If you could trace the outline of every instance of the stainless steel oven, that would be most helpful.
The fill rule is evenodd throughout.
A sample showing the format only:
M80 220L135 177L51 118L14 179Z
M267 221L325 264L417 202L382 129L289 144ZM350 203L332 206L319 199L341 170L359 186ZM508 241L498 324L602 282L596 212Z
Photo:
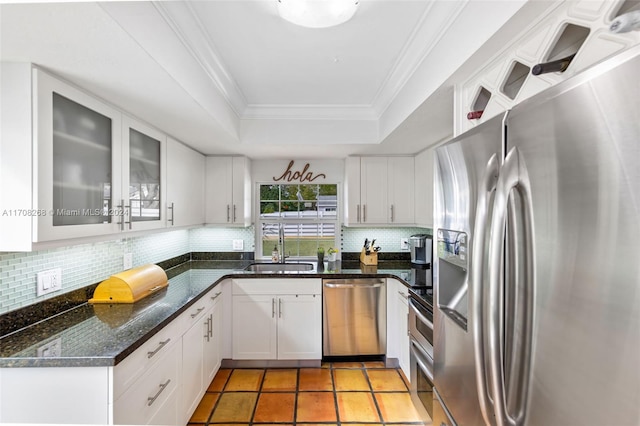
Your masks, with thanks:
M409 302L410 357L411 393L411 397L416 408L419 412L425 422L431 422L433 414L433 310L419 301L414 297L410 297Z

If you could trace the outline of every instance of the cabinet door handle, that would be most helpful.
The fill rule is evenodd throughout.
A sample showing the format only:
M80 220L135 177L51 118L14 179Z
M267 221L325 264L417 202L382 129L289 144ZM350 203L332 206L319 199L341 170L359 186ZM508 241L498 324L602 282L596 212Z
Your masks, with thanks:
M214 300L218 298L221 294L221 292L217 292L212 298L211 296L211 300Z
M171 210L171 217L172 218L168 219L171 223L171 226L174 226L174 215L175 217L174 203L172 202L170 206L166 207L170 210Z
M402 291L398 291L398 294L404 298L404 299L408 299L408 295L404 294Z
M272 318L276 317L275 316L275 298L272 298Z
M207 340L207 342L209 342L211 337L212 337L212 314L209 315L211 316L209 316L204 324L206 325L207 329L206 328L206 333L204 336Z
M205 309L204 307L200 307L202 308L198 308L196 312L192 314L191 313L191 318L195 318L199 313Z
M128 224L128 229L131 230L132 228L132 212L131 207L130 205L126 206L126 204L124 207L123 218L125 213L126 214L128 208L128 213L129 221L124 223Z
M410 316L411 315L407 314L407 336L410 336Z
M282 318L282 299L280 298L278 299L279 303L278 309L279 315L278 313L279 318Z
M357 207L357 222L360 222L360 204L358 204Z
M168 379L164 384L160 384L160 389L153 397L149 397L148 400L148 406L151 406L160 395L166 388L169 384L171 381L171 379Z
M230 214L230 206L231 205L227 204L227 222L230 222L231 221Z
M121 219L117 224L120 225L120 230L123 231L124 231L124 223L125 225L124 218L124 199L121 199L120 204L117 205L116 208L119 209L122 214L120 215Z
M158 347L153 351L149 351L147 356L149 359L151 358L167 344L169 343L171 339L169 337L167 340L163 341L161 341Z
M362 212L363 210L362 218L363 216L362 222L366 222L366 205L362 205Z
M236 206L234 203L233 208L233 222L235 223L237 219L236 210Z
M394 222L394 205L392 205L390 206L391 210L391 222Z

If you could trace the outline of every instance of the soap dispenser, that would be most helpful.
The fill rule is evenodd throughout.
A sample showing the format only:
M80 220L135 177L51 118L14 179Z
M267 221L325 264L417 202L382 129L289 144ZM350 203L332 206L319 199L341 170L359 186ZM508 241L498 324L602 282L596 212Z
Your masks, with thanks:
M279 254L278 249L276 244L272 252L272 262L276 263L279 262Z

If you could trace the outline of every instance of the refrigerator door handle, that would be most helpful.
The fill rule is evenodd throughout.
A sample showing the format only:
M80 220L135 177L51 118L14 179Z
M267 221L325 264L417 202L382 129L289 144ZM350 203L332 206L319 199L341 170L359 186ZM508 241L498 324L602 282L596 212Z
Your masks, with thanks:
M529 387L531 361L533 326L533 291L535 283L535 255L531 191L526 169L521 153L514 147L508 153L501 169L497 184L493 211L491 221L491 231L489 245L489 261L488 265L489 283L488 316L489 351L489 371L497 426L514 426L523 424L526 411L526 394ZM514 407L513 417L507 410L505 376L504 353L500 324L502 311L501 307L500 286L503 269L502 261L509 196L512 190L516 190L522 199L524 244L524 263L523 268L525 280L524 286L526 295L522 308L524 309L523 324L519 324L523 331L523 343L513 357L518 358L522 369L518 395L524 395Z
M485 342L486 336L484 332L485 316L483 311L485 299L484 298L485 268L486 252L485 248L487 233L487 227L491 195L495 190L499 169L498 157L495 153L489 160L480 182L474 227L474 236L472 244L471 291L472 333L474 344L474 352L476 384L481 412L484 420L487 425L493 424L489 411L493 403L490 397L486 372Z

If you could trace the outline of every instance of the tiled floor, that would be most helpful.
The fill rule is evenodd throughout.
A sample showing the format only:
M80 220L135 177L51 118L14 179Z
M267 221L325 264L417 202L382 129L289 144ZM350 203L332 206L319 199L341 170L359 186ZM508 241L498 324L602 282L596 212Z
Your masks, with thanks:
M399 369L387 369L382 362L359 362L337 363L323 363L322 368L274 369L221 369L213 380L190 421L189 425L200 426L207 424L218 426L232 424L236 426L255 424L277 424L281 426L295 425L308 426L320 423L324 426L347 424L354 426L363 423L373 426L392 423L398 426L408 424L419 426L423 424L410 399L406 380Z

